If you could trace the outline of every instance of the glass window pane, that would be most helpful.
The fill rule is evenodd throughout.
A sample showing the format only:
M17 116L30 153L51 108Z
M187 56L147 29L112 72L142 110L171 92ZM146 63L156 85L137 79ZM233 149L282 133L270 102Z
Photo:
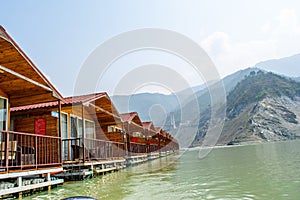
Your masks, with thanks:
M94 122L89 121L85 121L85 131L86 137L90 139L94 139L95 128L94 127Z
M71 116L70 128L71 134L71 138L76 138L77 132L77 118L73 116Z
M62 116L62 139L66 139L68 137L67 133L68 135L67 130L68 125L67 122L67 114L62 113L61 118Z
M78 138L82 138L82 119L78 119Z
M0 130L6 130L7 118L7 100L2 98L0 98Z

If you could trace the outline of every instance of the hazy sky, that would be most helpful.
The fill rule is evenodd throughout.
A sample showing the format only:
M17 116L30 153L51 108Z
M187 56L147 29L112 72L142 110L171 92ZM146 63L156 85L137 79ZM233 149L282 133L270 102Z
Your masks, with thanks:
M289 56L300 52L300 2L293 0L278 1L270 0L211 0L179 1L172 0L166 1L143 1L139 0L133 1L78 1L74 0L52 1L29 0L25 1L10 0L1 3L0 23L15 40L33 61L50 79L64 95L72 95L74 83L84 61L95 48L108 39L118 34L140 28L158 28L172 30L184 35L198 43L208 54L215 64L222 77L241 69L252 66L258 62L265 60ZM133 65L145 65L150 63L135 62L143 58L138 54L136 58L131 55L118 63L123 66L124 71L132 69ZM186 70L177 69L193 85L200 83L198 79ZM152 52L147 59L158 59L154 62L160 64L169 59L167 55L156 55ZM114 83L107 78L107 85L100 85L98 90L111 90L110 86L115 84L120 75L115 77ZM118 64L115 68L111 73L118 73ZM184 64L177 64L180 66L184 68Z

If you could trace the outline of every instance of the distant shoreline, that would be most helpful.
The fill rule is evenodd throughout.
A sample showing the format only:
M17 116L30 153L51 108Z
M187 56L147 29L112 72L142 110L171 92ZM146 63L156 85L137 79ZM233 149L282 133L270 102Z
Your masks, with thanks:
M193 150L210 149L228 148L233 147L238 147L247 146L258 145L269 144L285 142L298 141L300 141L300 139L296 139L294 140L284 140L278 141L262 142L247 142L239 143L231 145L224 145L208 146L199 146L184 148L180 149L180 151L185 150L189 151Z

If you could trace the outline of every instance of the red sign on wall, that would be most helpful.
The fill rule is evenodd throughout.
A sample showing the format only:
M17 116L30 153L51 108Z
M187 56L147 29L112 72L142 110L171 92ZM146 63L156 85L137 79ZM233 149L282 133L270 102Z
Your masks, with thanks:
M136 137L131 137L131 142L136 143L138 143L138 138Z
M46 135L46 120L45 118L41 118L39 119L35 119L34 124L34 130L35 134Z

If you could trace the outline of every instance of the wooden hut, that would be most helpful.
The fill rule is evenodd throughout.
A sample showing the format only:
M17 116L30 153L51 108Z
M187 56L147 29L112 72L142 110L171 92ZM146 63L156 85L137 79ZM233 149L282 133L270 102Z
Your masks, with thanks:
M158 150L158 143L156 139L151 137L156 136L156 130L154 126L153 122L142 122L143 127L145 131L145 135L147 139L147 153L151 153L159 151Z
M56 102L58 112L60 112L59 105L59 101L62 97L59 93L41 72L7 33L4 28L0 26L0 182L5 179L7 180L17 179L17 187L13 183L11 188L0 191L0 197L3 195L22 191L27 189L22 184L22 177L47 173L49 182L42 183L43 187L56 183L50 182L50 172L57 172L62 170L61 153L60 155L61 138L59 132L56 131L55 134L46 134L44 121L40 120L20 123L19 126L23 126L29 122L35 128L35 132L29 132L25 129L16 133L13 128L15 120L11 117L10 108L15 107L53 101ZM40 186L38 184L34 186L29 186L33 189Z
M152 136L152 145L155 144L157 144L158 147L157 147L160 153L163 152L167 152L171 151L173 152L179 150L179 145L177 140L173 138L173 136L166 131L164 130L160 127L156 127L155 130L156 130L156 134Z
M1 26L0 29L0 109L1 113L0 124L1 135L0 136L1 146L0 167L0 171L8 171L12 169L20 169L33 167L35 168L48 165L61 165L61 160L58 145L60 142L60 138L58 132L49 135L41 133L45 130L43 121L33 121L31 125L35 127L37 134L26 134L32 132L29 132L25 129L18 133L13 130L13 119L11 118L10 109L12 107L27 105L44 102L55 101L57 104L57 108L59 111L59 102L58 100L62 98L60 94L19 47L6 32ZM28 122L18 124L21 126ZM52 144L46 147L45 144Z
M93 160L108 159L122 157L125 155L125 146L122 135L123 132L121 119L115 107L106 93L97 93L93 94L83 95L64 98L61 101L61 121L62 143L62 157L65 164L73 161L78 162L83 162ZM57 102L49 102L32 105L16 107L11 109L13 118L15 118L14 127L19 132L19 126L17 125L23 121L33 121L39 119L45 119L47 126L47 130L48 134L55 134L59 129L59 117L57 111ZM29 132L35 132L35 127L29 124L24 128ZM116 137L118 133L120 137Z
M147 153L147 140L142 123L139 117L137 112L132 112L128 113L120 114L120 116L122 120L124 129L126 133L127 150L129 156L142 154L146 155Z

